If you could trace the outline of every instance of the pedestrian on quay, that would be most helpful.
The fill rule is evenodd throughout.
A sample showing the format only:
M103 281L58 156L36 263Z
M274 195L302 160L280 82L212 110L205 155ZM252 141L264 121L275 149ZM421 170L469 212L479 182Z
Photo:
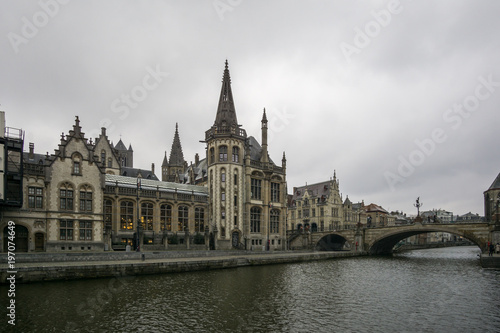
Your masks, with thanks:
M500 243L497 242L495 247L495 251L497 255L498 254L500 253Z
M492 256L494 252L495 248L495 246L491 243L490 242L489 249L489 256Z

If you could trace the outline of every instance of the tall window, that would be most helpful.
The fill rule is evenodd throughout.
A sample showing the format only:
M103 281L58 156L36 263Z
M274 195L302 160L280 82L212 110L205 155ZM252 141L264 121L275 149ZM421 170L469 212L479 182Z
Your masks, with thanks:
M320 209L320 216L323 217L324 215L324 209L322 206Z
M219 161L221 162L223 162L227 161L228 155L228 150L227 146L220 146L219 149Z
M263 182L259 179L252 178L251 181L251 198L257 200L261 200L261 182Z
M104 218L105 228L107 229L111 229L112 227L112 201L108 199L107 199L105 200L104 201Z
M261 209L257 207L253 207L251 208L250 217L250 232L255 233L260 233L261 215Z
M221 201L225 201L225 192L221 192Z
M214 148L210 148L210 164L213 164L215 160L215 152Z
M235 171L234 178L234 185L238 185L238 176L237 171Z
M82 158L80 154L76 153L72 155L73 166L73 170L72 174L75 175L81 175L81 166Z
M178 211L178 231L183 231L187 229L188 227L188 207L186 206L179 206Z
M221 172L221 182L225 182L226 180L226 174L224 169L222 169Z
M83 186L80 190L80 211L83 212L91 212L92 210L92 193L91 188L87 186Z
M270 233L279 233L279 225L280 211L275 209L272 209L270 213Z
M92 221L80 221L79 224L79 240L92 240Z
M74 194L72 186L66 183L60 189L60 210L67 211L71 211L74 209L73 206L74 198L73 194Z
M142 203L141 206L141 223L144 230L153 230L153 204L151 203Z
M43 208L43 188L35 187L28 187L28 208Z
M163 204L160 208L160 216L161 230L172 231L172 206L167 204Z
M106 154L105 150L102 150L101 153L101 161L103 166L107 165L106 164Z
M280 184L278 183L271 182L271 201L275 202L279 202L280 200Z
M204 209L202 208L195 208L195 231L198 232L204 232Z
M73 240L73 221L71 220L60 220L60 240Z
M108 167L111 168L112 166L112 159L110 158L108 158Z
M232 150L232 162L238 163L239 161L239 147L233 147Z
M122 201L120 205L120 213L121 229L126 229L131 230L133 229L134 211L134 203L131 201Z

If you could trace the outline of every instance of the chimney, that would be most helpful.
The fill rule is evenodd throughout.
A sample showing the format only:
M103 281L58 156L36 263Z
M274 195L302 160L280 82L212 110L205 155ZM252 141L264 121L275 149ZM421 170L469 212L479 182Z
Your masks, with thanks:
M106 136L106 129L107 128L103 127L102 126L101 131L102 136Z
M30 142L29 145L29 152L28 156L29 160L33 160L34 158L34 143Z
M199 156L197 152L195 155L195 166L198 166L199 162Z
M155 174L155 164L153 163L152 162L151 169L152 174Z

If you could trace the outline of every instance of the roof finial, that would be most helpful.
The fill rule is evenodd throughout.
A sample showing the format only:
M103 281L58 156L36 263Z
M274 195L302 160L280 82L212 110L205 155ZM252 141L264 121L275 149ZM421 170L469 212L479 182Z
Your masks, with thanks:
M226 58L225 63L225 69L228 69L228 61Z

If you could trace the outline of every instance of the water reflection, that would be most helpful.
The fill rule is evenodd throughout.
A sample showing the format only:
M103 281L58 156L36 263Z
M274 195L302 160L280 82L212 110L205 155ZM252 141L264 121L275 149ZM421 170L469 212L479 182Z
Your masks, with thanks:
M382 332L446 332L455 327L461 331L472 331L480 327L482 332L494 332L500 325L500 271L482 269L477 258L479 250L473 247L462 247L409 252L389 257L365 257L296 264L253 267L190 273L81 281L44 283L19 286L17 296L17 331L45 331L52 332L71 331L92 332L99 331L122 332L132 331L197 332L260 332L361 331ZM2 289L2 298L7 293Z

